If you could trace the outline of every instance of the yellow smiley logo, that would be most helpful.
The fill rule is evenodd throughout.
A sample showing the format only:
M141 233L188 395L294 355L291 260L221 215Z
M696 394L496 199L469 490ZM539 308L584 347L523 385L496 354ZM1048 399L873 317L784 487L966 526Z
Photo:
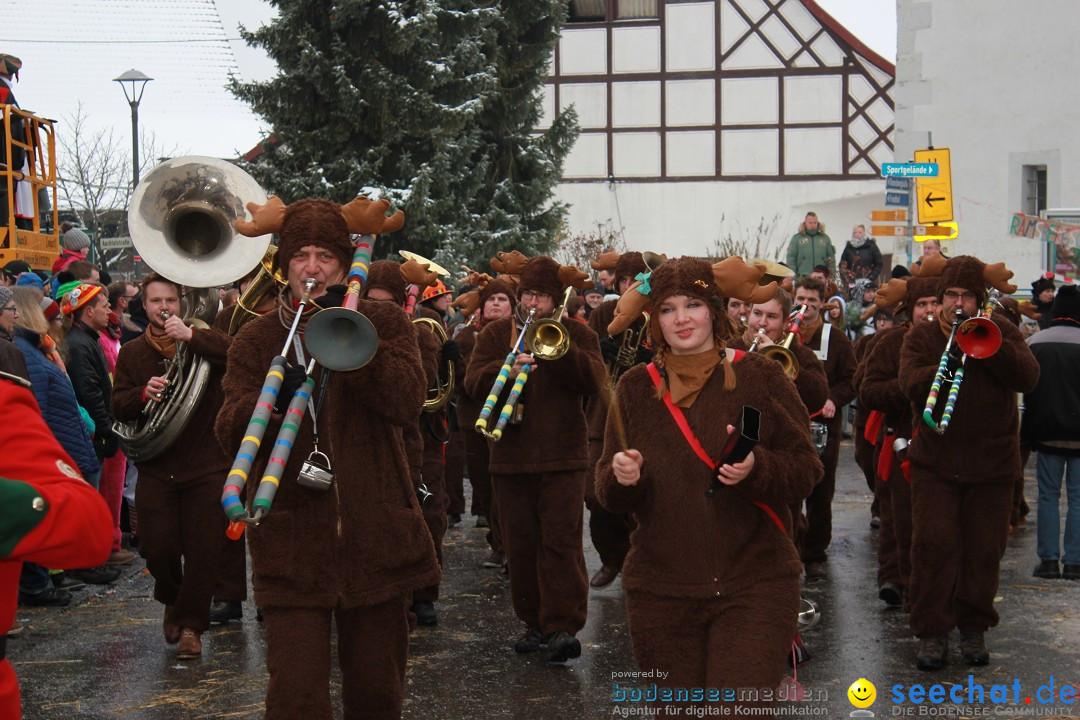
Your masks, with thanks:
M864 678L860 678L851 685L848 690L848 698L852 705L857 708L864 709L872 705L876 698L876 689L874 685Z

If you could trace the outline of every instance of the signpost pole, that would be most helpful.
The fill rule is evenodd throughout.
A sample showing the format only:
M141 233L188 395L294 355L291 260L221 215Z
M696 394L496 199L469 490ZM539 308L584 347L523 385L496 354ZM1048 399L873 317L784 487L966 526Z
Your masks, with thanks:
M913 261L914 240L913 223L916 210L915 202L917 202L917 192L909 193L907 220L907 235L906 239L907 253L907 263L909 268Z

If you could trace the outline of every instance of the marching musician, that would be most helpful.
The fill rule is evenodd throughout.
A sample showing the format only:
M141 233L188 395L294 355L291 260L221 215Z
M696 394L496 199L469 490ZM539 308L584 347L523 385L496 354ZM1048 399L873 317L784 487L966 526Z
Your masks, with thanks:
M266 719L332 718L330 688L332 620L336 627L345 717L401 717L409 635L408 608L413 590L436 583L441 576L410 476L400 429L415 425L427 387L413 327L401 310L389 304L359 300L357 310L368 318L378 333L377 351L364 367L343 373L314 367L314 390L285 467L272 511L249 534L255 601L264 609L268 675ZM284 207L280 215L255 210L253 225L245 234L280 233L274 267L286 273L288 285L279 296L278 312L252 320L232 342L224 381L225 403L214 426L222 448L240 448L253 409L261 395L268 368L288 336L308 279L315 281L311 296L327 305L341 303L341 293L327 290L344 282L355 250L349 234L375 234L383 228L385 200L373 204L359 197L344 207L324 199L305 199ZM295 390L304 382L310 336L298 336L287 353L289 363L266 437L274 436ZM296 482L302 466L313 453L317 430L318 450L326 455L334 476L330 489L316 489ZM303 308L301 320L305 325L318 310ZM259 456L265 457L273 443L266 441Z
M410 462L415 486L423 485L432 496L423 506L424 519L432 538L438 563L442 567L443 559L442 546L447 527L447 496L445 492L443 450L445 439L445 410L437 413L419 413L414 427L404 431L404 439ZM364 295L369 301L390 302L403 310L406 302L407 284L401 270L401 264L392 260L379 260L371 264ZM442 346L429 328L413 323L428 388L438 383L442 362ZM438 622L435 604L439 596L439 583L414 590L409 610L415 615L419 626L434 626ZM441 323L441 319L426 313L424 316Z
M910 329L929 322L937 323L939 277L913 277L906 280L896 279L880 290L877 301L882 305L891 305L894 299L888 292L902 293L902 302L911 322L871 334L862 365L858 407L881 414L881 421L869 424L881 427L874 434L873 457L877 460L873 467L880 522L878 536L878 597L889 606L901 606L910 583L911 565L911 485L910 470L905 468L906 451L896 453L897 441L901 447L912 440L915 417L899 382L900 355L904 340Z
M787 530L792 520L787 506L806 496L823 472L808 435L808 414L776 361L727 348L724 340L729 327L719 297L741 294L729 272L735 263L755 272L735 257L713 266L703 260L686 257L668 261L652 272L650 333L658 351L654 362L627 370L616 388L597 477L596 496L610 511L634 513L637 525L622 574L634 655L641 670L657 670L657 685L673 687L729 688L777 688L792 648L799 602L800 560ZM725 464L721 452L745 405L760 411L760 442L740 461ZM715 478L719 488L711 498L705 494Z
M758 349L782 343L788 329L786 325L792 306L791 296L779 286L773 298L765 303L745 304L748 314L747 326L742 335L728 340L728 346L734 349L748 351L756 339ZM798 363L798 372L794 380L795 386L804 405L810 414L820 409L828 399L829 388L823 365L812 350L802 345L801 340L795 339L789 347Z
M458 395L456 411L458 424L462 428L468 474L473 490L473 505L475 513L488 519L489 527L486 538L492 552L483 564L486 568L501 569L506 561L500 533L501 525L492 495L493 491L489 466L490 462L489 442L479 433L473 431L473 425L480 413L483 403L475 399L462 388ZM459 378L464 378L479 333L489 324L498 320L512 317L517 300L512 283L501 276L485 283L478 291L476 319L462 328L455 337L460 347L460 357L457 364Z
M999 563L1005 549L1015 480L1020 470L1018 394L1031 391L1037 385L1039 368L1017 327L999 312L990 318L1000 331L1000 349L988 358L966 358L963 378L949 427L942 435L922 424L908 446L912 478L912 533L909 623L918 638L917 667L927 670L941 669L947 657L949 632L958 627L964 663L984 666L990 661L983 634L1000 620L993 603L999 580ZM1003 292L1016 291L1007 281L1013 275L1000 263L988 266L973 256L958 256L946 261L938 288L938 321L916 325L907 333L901 350L899 385L913 407L916 419L921 416L948 341L957 308L966 317L974 317L987 299L987 284ZM924 259L923 275L930 260Z
M509 378L514 378L526 364L533 366L520 398L521 423L508 425L500 441L492 443L490 470L508 565L513 606L526 631L513 646L518 653L534 652L546 643L550 662L562 662L580 656L581 648L576 633L585 625L588 589L582 537L584 489L589 473L586 425L583 400L599 392L605 377L596 333L580 322L565 324L570 346L562 358L539 361L525 349L517 354ZM516 316L489 323L478 335L465 380L465 390L477 400L488 396L530 310L537 319L551 316L568 286L583 272L561 266L548 256L530 258L521 271Z
M610 585L618 576L630 546L630 534L634 527L632 517L628 514L611 513L596 500L593 481L586 484L585 503L589 510L589 529L592 542L601 560L601 566L590 579L590 586L598 589ZM589 325L601 338L601 351L605 365L612 368L627 333L644 338L644 333L640 333L640 322L615 338L608 337L607 327L613 318L617 301L613 299L601 304L589 317ZM601 393L592 397L587 408L589 427L589 468L595 470L603 447L604 430L608 411L608 395ZM622 296L639 275L647 270L642 253L634 251L621 254L611 269L614 273L614 286ZM652 360L652 352L641 342L631 349L634 365ZM592 265L604 267L604 255Z
M843 408L856 397L852 381L856 368L856 363L850 340L830 323L823 322L821 311L825 295L825 283L821 279L809 276L800 278L795 283L794 305L806 305L800 333L803 344L813 351L823 363L829 386L829 397L819 411L827 430L828 436L823 462L825 470L823 479L806 499L806 532L797 539L809 582L826 577L825 563L832 534L832 508L843 423Z
M184 343L183 353L193 355L186 364L187 369L200 357L210 365L210 374L203 395L183 432L172 446L153 458L135 462L140 475L136 506L140 521L139 551L155 581L154 598L164 605L163 633L168 644L177 644L177 659L197 659L202 653L201 635L210 625L210 606L217 580L219 558L226 548L226 519L220 509L221 488L231 462L214 440L213 424L224 398L221 388L230 338L219 330L190 328L181 317L181 285L153 272L141 283L141 295L150 323L144 335L120 347L111 402L114 415L121 422L137 420L147 405L161 403L168 392L178 393L185 377L179 372L170 388L162 365L174 359ZM199 453L199 462L191 463L193 450Z

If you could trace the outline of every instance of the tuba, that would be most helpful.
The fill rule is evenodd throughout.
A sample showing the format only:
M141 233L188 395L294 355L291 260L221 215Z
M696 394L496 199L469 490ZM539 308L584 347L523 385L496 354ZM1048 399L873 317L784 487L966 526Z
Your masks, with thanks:
M152 169L136 188L129 206L128 223L134 247L155 272L186 287L182 305L185 322L194 327L208 328L217 314L217 297L212 288L237 280L258 264L270 245L270 234L257 239L242 238L233 229L233 220L245 218L245 202L266 202L265 193L250 175L228 162L209 157L185 156L164 162ZM137 462L153 459L173 445L187 426L206 389L211 371L208 362L189 353L180 343L175 357L166 366L168 383L160 402L149 402L138 420L113 424L127 456Z
M277 292L287 284L287 280L283 273L272 269L272 262L277 250L277 246L268 246L258 267L258 272L241 294L237 301L237 308L231 318L228 332L230 336L235 336L242 326L259 315L256 309L269 294Z
M447 361L445 371L445 380L440 378L434 388L429 388L428 395L423 404L423 411L429 413L437 412L447 404L453 396L455 388L455 377L453 361ZM449 340L442 323L427 317L417 317L411 321L416 325L428 328L436 337L441 347Z

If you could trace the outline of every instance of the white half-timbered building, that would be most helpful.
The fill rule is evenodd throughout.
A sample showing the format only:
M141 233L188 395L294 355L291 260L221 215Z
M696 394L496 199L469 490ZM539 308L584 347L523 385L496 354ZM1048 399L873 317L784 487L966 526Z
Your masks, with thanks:
M894 105L892 93L896 68L854 37L811 0L571 0L570 15L555 52L544 98L546 124L556 109L576 108L582 134L567 160L558 196L571 204L570 231L583 232L609 219L623 229L630 248L703 255L721 236L756 237L761 224L772 230L772 249L782 251L807 210L817 210L840 253L854 223L867 222L869 211L882 206L884 188L879 165L893 160ZM891 240L878 241L884 254L892 251Z

